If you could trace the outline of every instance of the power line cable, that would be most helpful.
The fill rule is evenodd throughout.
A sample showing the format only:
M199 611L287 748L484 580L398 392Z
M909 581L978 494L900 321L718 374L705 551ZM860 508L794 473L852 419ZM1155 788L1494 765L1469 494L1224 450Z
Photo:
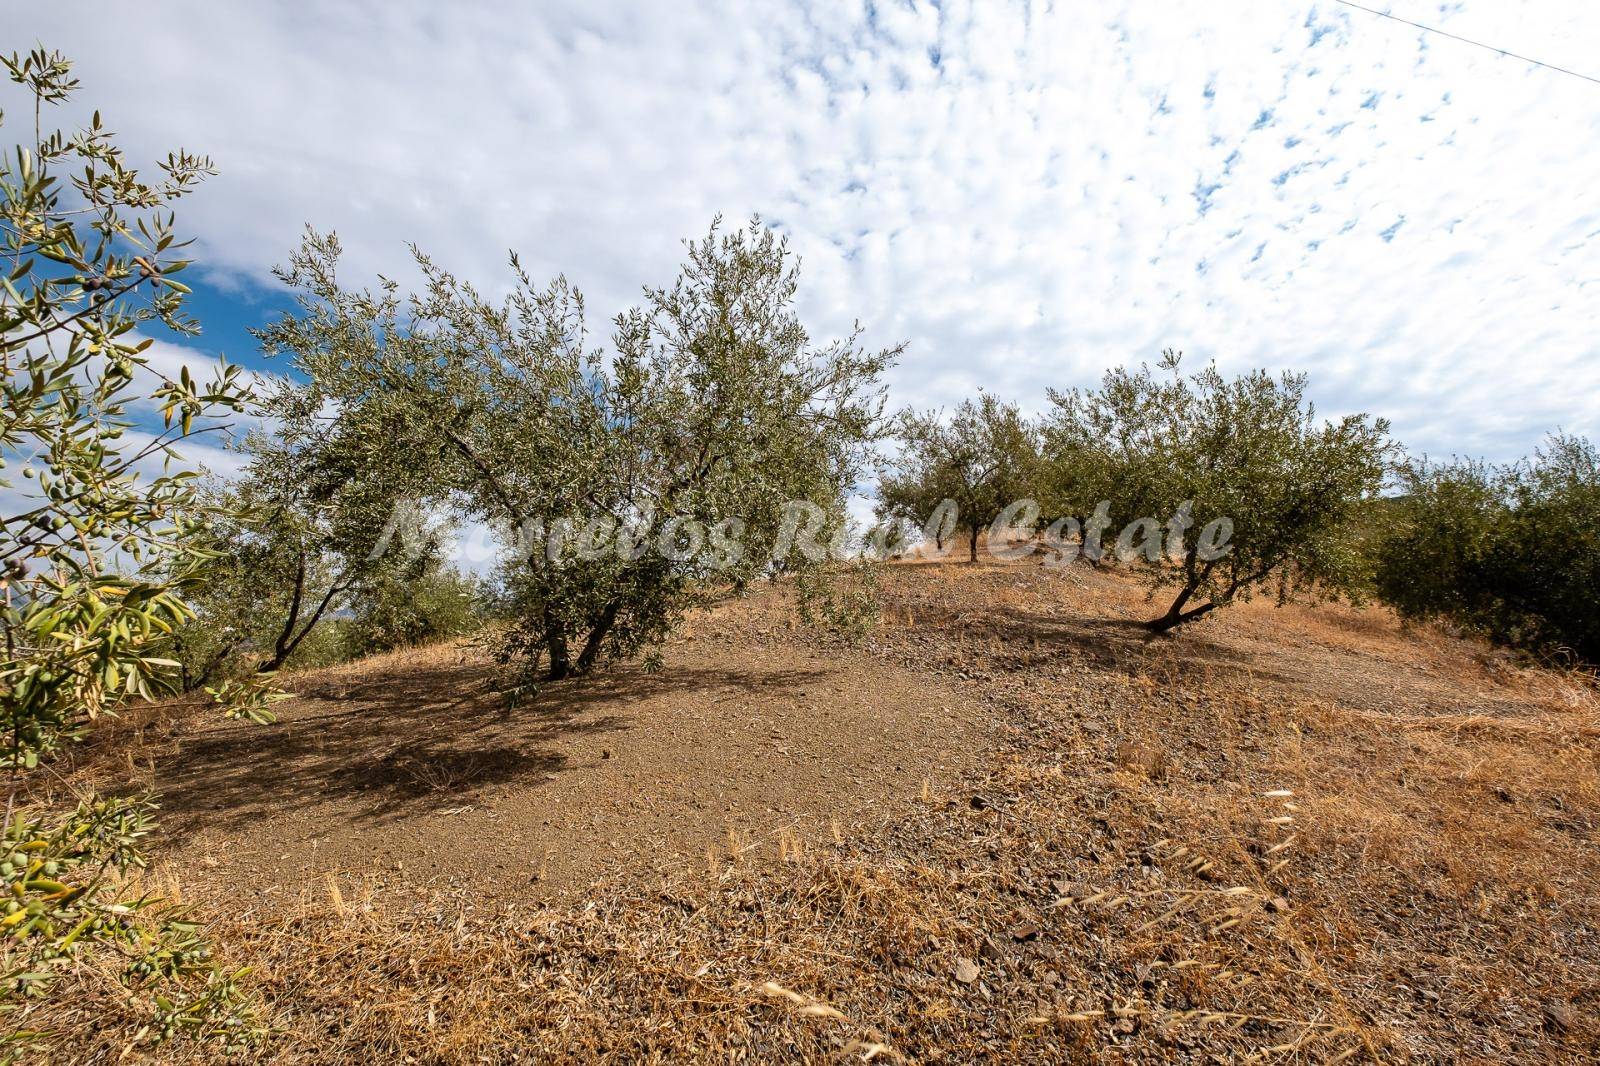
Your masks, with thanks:
M1406 19L1347 0L1335 0L1337 3L1464 43L1478 47L1537 66L1585 80L1600 85L1600 77L1595 77L1515 53L1436 28Z

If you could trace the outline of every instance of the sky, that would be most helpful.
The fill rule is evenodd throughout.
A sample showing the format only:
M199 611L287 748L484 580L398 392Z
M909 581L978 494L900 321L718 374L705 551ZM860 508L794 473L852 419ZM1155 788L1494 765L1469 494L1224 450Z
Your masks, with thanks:
M203 335L164 357L261 362L247 333L286 305L271 275L309 224L341 235L350 279L406 275L407 241L491 291L505 286L510 248L536 278L563 272L587 293L592 329L674 274L684 239L702 235L718 212L734 223L756 214L785 233L802 257L801 312L818 342L861 324L872 346L909 345L888 381L893 405L948 406L984 388L1039 412L1046 388L1092 385L1108 367L1154 360L1166 346L1232 374L1259 367L1307 372L1319 412L1383 414L1411 452L1515 459L1553 430L1600 435L1600 86L1324 0L1015 4L1001 2L671 3L172 2L97 7L2 0L5 50L43 44L75 59L84 110L97 106L135 160L152 160L179 146L212 155L220 174L180 205L180 229L193 235ZM1584 0L1370 0L1395 14L1600 78L1600 5ZM0 93L16 138L15 94Z

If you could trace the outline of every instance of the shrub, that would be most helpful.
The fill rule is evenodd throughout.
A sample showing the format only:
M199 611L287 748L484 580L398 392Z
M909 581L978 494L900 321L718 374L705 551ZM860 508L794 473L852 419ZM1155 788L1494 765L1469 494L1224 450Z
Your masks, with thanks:
M1473 612L1482 585L1485 563L1492 555L1512 510L1510 487L1503 473L1480 462L1460 461L1440 466L1423 461L1405 465L1398 473L1400 492L1374 545L1374 587L1379 597L1404 617L1417 619L1440 616L1463 618Z
M1413 463L1404 470L1391 524L1376 544L1375 586L1380 597L1408 619L1447 619L1505 644L1600 663L1600 616L1593 607L1600 598L1600 457L1587 439L1556 435L1530 460L1499 468L1463 459L1446 464Z
M485 617L485 596L478 582L429 557L399 572L388 572L364 590L355 614L341 630L346 658L467 635L482 627Z

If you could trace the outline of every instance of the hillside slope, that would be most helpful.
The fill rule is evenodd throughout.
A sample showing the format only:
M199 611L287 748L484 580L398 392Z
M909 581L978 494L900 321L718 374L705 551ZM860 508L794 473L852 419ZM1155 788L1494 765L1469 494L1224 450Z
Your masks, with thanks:
M1150 639L1135 624L1153 608L1122 574L1021 564L913 564L889 568L883 624L859 649L825 645L798 628L779 589L695 618L657 676L631 670L553 690L507 718L481 690L485 667L454 649L430 649L294 679L303 694L276 733L204 726L183 716L148 724L132 764L168 792L170 870L183 870L233 959L254 963L267 1017L283 1031L264 1056L271 1061L829 1060L847 1055L925 1061L1208 1061L1255 1056L1288 1061L1590 1062L1600 1047L1600 846L1600 702L1585 679L1519 666L1478 644L1430 631L1403 631L1385 611L1249 603L1172 638ZM92 1009L121 1009L89 988L76 1033L95 1052ZM109 758L83 772L115 776Z

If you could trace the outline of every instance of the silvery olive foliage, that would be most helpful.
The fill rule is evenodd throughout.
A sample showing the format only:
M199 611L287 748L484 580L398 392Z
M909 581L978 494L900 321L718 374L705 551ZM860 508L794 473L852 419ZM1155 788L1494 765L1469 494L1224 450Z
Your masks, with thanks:
M187 911L146 892L129 892L129 878L143 868L142 842L155 828L148 798L86 797L63 816L44 818L20 810L9 819L0 843L0 967L0 1015L7 1023L0 1031L0 1062L11 1063L30 1048L49 1043L50 1032L31 1020L64 985L88 977L91 984L110 978L144 1001L135 1009L139 1027L129 1034L131 1046L158 1044L174 1038L205 1039L232 1050L254 1044L264 1035L245 986L248 968L224 969Z
M885 563L878 553L869 549L850 561L830 567L805 568L795 574L796 613L800 622L824 637L848 644L861 644L881 620L881 584Z
M353 615L340 626L337 650L341 657L355 657L400 647L419 645L472 634L485 626L491 601L483 582L456 569L436 555L423 554L397 565L385 567L365 583Z
M1036 428L1021 414L1018 407L986 393L973 400L964 401L947 417L937 411L901 413L896 430L903 444L897 460L880 478L878 515L882 522L904 521L919 527L935 526L936 548L946 547L938 510L953 503L951 531L966 534L971 562L978 560L978 538L1013 502L1032 496L1040 460L1040 442Z
M373 289L348 288L339 280L337 238L311 232L280 275L299 295L299 309L261 334L269 352L286 353L304 381L275 408L290 434L332 418L351 443L375 442L359 459L373 481L404 483L411 498L447 503L500 531L507 549L500 571L512 620L500 651L528 678L558 679L658 644L690 605L743 586L791 560L776 558L791 500L835 512L882 428L880 375L900 350L864 351L856 335L815 346L796 314L797 265L784 240L756 220L736 231L714 224L706 238L686 244L686 261L670 286L645 290L642 304L612 319L608 348L590 341L582 296L564 277L536 285L513 256L510 295L495 301L413 249L423 286L410 296L388 279Z
M353 654L460 630L460 618L439 626L418 611L396 611L399 602L448 579L440 570L443 532L405 493L411 474L395 480L400 467L373 458L384 442L349 439L350 424L336 418L308 419L279 420L276 433L252 432L243 445L249 460L238 478L206 486L218 503L239 518L216 522L208 532L208 546L221 557L210 581L192 597L197 620L177 633L175 656L182 664L186 689L251 672L271 673L315 653L340 659L350 618L363 620L362 640L347 650ZM294 411L296 385L280 381L266 388L261 408L270 418L280 410ZM393 634L379 632L384 617L397 623Z
M198 539L217 513L194 489L195 472L175 450L249 402L249 389L237 369L223 364L209 382L157 366L137 328L151 322L184 334L197 328L182 312L184 262L168 207L210 172L209 161L183 152L168 156L152 182L129 167L97 114L76 134L46 129L48 110L70 99L78 86L64 57L40 50L3 59L4 70L35 100L29 136L0 160L0 463L4 494L0 517L0 762L9 776L0 868L6 890L0 927L0 1011L24 1028L30 998L47 993L65 971L115 960L119 980L152 996L153 1037L193 1028L182 1017L204 1017L200 1030L250 1031L233 979L217 969L190 928L141 899L127 899L118 872L139 864L136 845L147 830L147 801L91 799L63 817L51 817L17 804L31 770L98 719L173 683L176 663L162 655L172 633L192 615L184 596L204 583L214 560Z
M1053 407L1044 424L1046 464L1041 479L1047 512L1092 517L1100 501L1109 501L1104 527L1147 550L1153 589L1176 584L1178 592L1166 613L1148 624L1159 633L1200 618L1268 584L1282 600L1297 591L1357 594L1364 570L1352 518L1383 486L1391 455L1387 421L1356 414L1333 421L1320 421L1306 397L1306 376L1255 371L1229 380L1211 366L1187 378L1180 372L1180 355L1168 350L1157 369L1108 371L1098 389L1050 393ZM1223 554L1205 551L1207 526L1231 531Z

